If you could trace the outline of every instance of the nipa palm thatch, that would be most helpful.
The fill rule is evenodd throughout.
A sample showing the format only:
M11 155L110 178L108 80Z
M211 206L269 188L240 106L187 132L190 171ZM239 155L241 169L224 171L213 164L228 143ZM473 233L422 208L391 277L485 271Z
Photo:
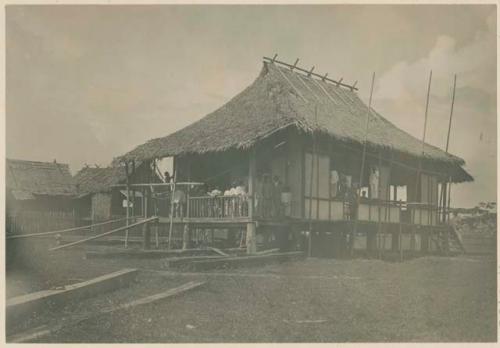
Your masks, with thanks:
M69 170L69 165L55 162L43 162L8 159L6 161L6 189L18 200L24 200L35 199L37 195L52 196L72 196L76 194L76 188L72 177Z
M365 138L367 107L354 91L295 72L266 61L259 76L252 84L222 107L196 122L168 136L150 140L121 157L121 161L134 160L142 160L194 153L216 152L231 149L245 149L279 130L290 126L309 133L313 132L326 134L342 142L362 144ZM460 167L465 164L464 160L426 143L423 154L421 141L400 129L376 112L371 110L367 145L371 148L392 150L418 158L435 161L451 166L461 174L463 181L469 181L473 178Z
M111 192L112 186L120 183L126 179L125 170L121 167L112 167L102 168L84 167L74 177L78 190L79 197L89 194L100 192Z

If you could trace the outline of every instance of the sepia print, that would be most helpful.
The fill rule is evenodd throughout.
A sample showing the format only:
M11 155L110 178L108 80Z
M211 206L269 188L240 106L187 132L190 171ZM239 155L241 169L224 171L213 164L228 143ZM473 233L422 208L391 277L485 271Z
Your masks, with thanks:
M497 154L496 4L437 4L209 5L43 5L15 4L5 6L6 53L5 266L6 343L220 343L497 342L496 232Z

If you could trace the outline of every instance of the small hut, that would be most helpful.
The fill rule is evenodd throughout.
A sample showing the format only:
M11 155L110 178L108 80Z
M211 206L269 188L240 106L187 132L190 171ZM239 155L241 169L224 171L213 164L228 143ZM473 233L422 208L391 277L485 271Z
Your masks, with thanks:
M52 229L72 227L75 223L73 200L76 194L76 189L67 164L58 163L54 160L53 162L43 162L12 159L6 159L6 223L7 233L17 233L44 232Z
M273 59L265 59L262 70L254 82L222 107L196 122L168 136L150 140L119 158L123 163L150 162L173 156L176 181L205 182L207 191L190 195L187 201L187 217L180 222L197 228L239 224L246 227L249 250L255 250L255 240L267 241L268 230L282 231L282 247L306 230L314 253L325 249L332 250L348 241L353 248L353 239L362 233L367 249L377 248L374 237L382 234L392 236L392 249L402 248L398 236L410 235L412 249L418 244L424 250L428 250L432 238L438 246L441 231L439 227L446 221L450 183L460 183L474 180L464 169L464 160L416 138L397 127L360 100L355 87ZM235 199L235 186L244 186L246 193ZM206 192L221 192L220 197ZM370 125L366 134L367 116ZM422 237L417 244L415 235Z
M62 211L71 212L73 208L71 202L76 193L76 189L67 164L57 163L54 159L54 162L42 162L12 159L7 159L6 164L6 171L7 211L13 213L20 211L54 211L58 212Z
M141 190L131 191L127 191L124 186L127 180L126 174L124 168L120 166L102 167L93 167L85 166L75 175L74 179L76 186L77 194L75 206L80 219L94 222L105 221L126 216L127 201L129 202L131 216L143 216L143 196ZM150 178L144 178L144 173L150 173L147 169L139 163L135 172L131 174L130 183L137 181L146 181L151 182ZM159 181L157 175L152 181ZM127 200L127 194L130 196Z

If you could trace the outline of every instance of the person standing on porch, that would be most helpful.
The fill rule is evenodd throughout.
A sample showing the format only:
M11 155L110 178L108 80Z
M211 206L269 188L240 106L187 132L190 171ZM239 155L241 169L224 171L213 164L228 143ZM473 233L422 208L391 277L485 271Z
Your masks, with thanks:
M336 170L332 170L331 173L331 178L330 182L331 186L330 191L331 189L331 194L330 194L332 198L336 197L338 192L339 176L338 172Z
M370 191L370 198L374 199L378 199L379 197L379 191L378 193L379 187L379 177L380 177L378 168L376 167L372 167L370 173L369 179Z

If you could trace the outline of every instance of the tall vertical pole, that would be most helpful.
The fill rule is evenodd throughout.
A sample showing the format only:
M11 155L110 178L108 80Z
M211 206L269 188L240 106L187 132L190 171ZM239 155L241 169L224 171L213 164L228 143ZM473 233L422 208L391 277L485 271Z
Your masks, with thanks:
M419 164L416 175L416 179L414 197L418 202L422 202L421 183L421 173L423 165L422 162L424 156L425 150L425 144L427 125L429 104L430 98L430 94L432 78L432 69L429 75L428 87L427 91L426 104L424 119L424 124L423 131L421 152L421 156L419 160ZM415 249L416 240L415 239L416 229L415 220L415 212L410 216L413 216L413 225L411 230L411 234L410 247L412 251ZM421 223L422 211L422 207L419 207L419 218ZM416 197L420 197L418 201Z
M455 73L454 78L454 82L452 96L452 101L450 113L449 124L447 136L446 147L446 153L448 153L449 147L449 143L451 130L453 114L455 98L455 94L456 86L457 75Z
M451 184L451 179L449 184L447 175L446 181L442 183L441 188L441 196L440 201L442 201L441 205L443 209L442 214L442 222L446 222L447 212L446 210L449 208L450 197L449 196L449 192L447 192L447 186ZM452 100L450 113L448 130L445 150L448 154L452 122L454 107L455 98L456 84L457 77L455 73L454 80L452 96ZM447 198L448 195L448 200Z
M312 230L312 202L313 192L312 194L314 175L314 160L316 156L316 141L314 133L312 133L312 146L311 169L310 179L309 200L309 224L308 247L308 257L312 257L312 235L313 231ZM315 107L315 121L317 126L317 104Z
M424 123L422 140L421 145L421 156L419 160L419 165L417 170L416 181L415 189L414 196L415 194L414 200L418 195L419 188L421 169L422 171L422 159L424 155L425 151L425 145L426 133L428 114L429 102L432 77L432 71L431 69L429 77L427 94L426 101L426 105L424 117Z
M129 207L130 209L130 193L129 172L129 164L128 160L125 164L126 183L127 195L126 200L127 204L126 209L126 226L130 225L129 224L130 218ZM128 243L129 231L130 230L126 229L125 238L125 248L128 248Z
M362 185L366 155L366 152L368 136L369 127L371 112L371 108L373 92L375 76L375 72L373 72L370 93L369 102L366 114L366 122L364 138L362 157L361 164L359 180L359 189L361 189ZM360 195L361 194L357 193L356 202L356 215L354 218L354 224L350 240L350 251L352 256L354 252L354 239L356 235L357 231L358 219L358 212L360 201Z

